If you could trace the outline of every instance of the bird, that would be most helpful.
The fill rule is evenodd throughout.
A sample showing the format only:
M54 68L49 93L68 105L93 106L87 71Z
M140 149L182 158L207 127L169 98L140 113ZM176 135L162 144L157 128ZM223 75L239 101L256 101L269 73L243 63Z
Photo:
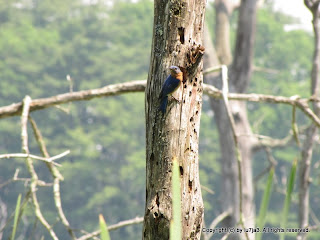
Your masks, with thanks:
M175 66L172 66L168 69L170 69L170 74L165 81L162 87L161 91L159 95L160 103L159 110L164 114L165 114L168 102L168 96L170 96L179 88L180 84L183 80L183 74L179 67Z

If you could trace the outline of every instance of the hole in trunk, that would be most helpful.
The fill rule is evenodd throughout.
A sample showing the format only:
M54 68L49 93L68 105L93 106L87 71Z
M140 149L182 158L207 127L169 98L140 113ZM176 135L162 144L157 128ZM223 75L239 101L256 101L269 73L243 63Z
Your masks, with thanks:
M178 30L179 38L181 43L184 44L185 40L184 34L185 30L183 27L179 27Z
M181 177L183 174L183 167L181 165L179 168L180 172Z

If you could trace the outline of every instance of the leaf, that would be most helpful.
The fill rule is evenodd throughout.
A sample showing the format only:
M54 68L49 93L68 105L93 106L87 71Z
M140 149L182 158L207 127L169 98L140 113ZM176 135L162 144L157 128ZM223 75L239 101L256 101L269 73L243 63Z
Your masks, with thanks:
M100 231L101 231L100 236L101 240L109 240L111 239L109 233L107 226L107 225L102 214L99 215L99 219Z
M257 220L257 224L258 228L263 229L265 222L266 215L270 200L271 193L273 182L274 171L274 167L273 166L270 170L266 186L264 192L262 200L260 207L259 215ZM262 236L262 232L259 232L256 237L256 240L260 240Z
M181 221L182 223L181 214L181 202L180 187L179 168L179 164L176 158L176 157L173 158L172 179L172 217L173 215L170 225L170 239L173 240L178 240L182 239L182 226Z
M19 216L20 208L21 198L21 194L19 194L16 205L15 213L14 218L13 228L11 236L11 240L14 240L18 224Z
M289 211L291 200L291 198L294 186L296 170L297 162L297 160L295 159L292 165L292 167L290 172L289 179L287 187L286 196L282 215L281 228L285 229L287 225L287 223ZM285 233L281 234L280 233L279 238L280 240L284 240L285 236Z

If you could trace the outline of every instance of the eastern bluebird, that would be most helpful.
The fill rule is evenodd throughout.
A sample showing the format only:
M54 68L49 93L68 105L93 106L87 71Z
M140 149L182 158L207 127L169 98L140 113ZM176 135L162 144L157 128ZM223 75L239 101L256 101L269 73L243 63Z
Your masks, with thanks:
M159 110L164 114L165 114L168 101L168 96L175 92L178 88L183 80L183 74L179 67L175 66L171 66L170 69L171 73L168 77L164 83L161 91L159 97L160 101L160 105Z

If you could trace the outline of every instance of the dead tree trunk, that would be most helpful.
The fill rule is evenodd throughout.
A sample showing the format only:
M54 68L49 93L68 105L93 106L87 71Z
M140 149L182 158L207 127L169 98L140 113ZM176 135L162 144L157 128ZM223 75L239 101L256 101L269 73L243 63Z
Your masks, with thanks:
M302 158L299 164L299 228L305 228L309 226L309 194L310 176L310 172L313 149L313 144L318 133L318 129L313 122L308 129L306 134L306 138L303 146L302 153ZM311 79L312 82L311 87L311 93L314 97L319 95L320 69L320 11L319 7L320 5L320 1L313 1L305 0L305 4L309 9L312 13L313 17L313 27L315 36L314 45L314 52L312 68ZM314 112L319 116L320 112L320 107L319 103L313 103ZM299 233L297 239L303 240L307 238L306 233Z
M232 131L223 101L211 99L211 105L215 113L215 120L218 126L221 154L221 166L222 184L220 193L221 195L222 211L230 211L230 215L223 223L225 227L233 227L239 223L240 202L239 195L239 176L235 151L233 135ZM252 69L253 43L255 33L256 11L256 0L243 0L240 4L235 53L233 61L230 68L229 81L230 91L240 93L245 92L250 81ZM231 109L235 122L242 159L242 187L243 191L242 206L242 212L245 222L245 227L254 227L254 194L252 178L252 155L253 147L256 146L256 139L247 136L252 136L250 125L247 117L246 102L230 101ZM215 6L216 10L217 21L228 21L216 27L216 36L227 36L230 34L223 34L222 31L229 31L229 27L219 28L222 26L229 26L229 16L234 8L232 1L226 0L218 0ZM229 56L230 51L230 39L223 38L215 41L219 42L218 47L225 50L225 57L223 57L223 51L216 49L221 64L228 64L231 59ZM221 79L213 75L206 75L206 81L220 89L221 87ZM216 64L216 58L208 53L205 59L205 68L212 67ZM229 239L239 239L239 235L234 235ZM206 41L205 46L207 46L213 43ZM250 239L254 239L254 235L249 235Z
M181 187L183 239L200 239L203 214L203 204L199 180L198 163L198 144L200 119L202 102L202 85L203 81L201 72L202 66L201 59L203 54L202 41L205 7L205 0L154 0L154 22L151 61L146 90L145 110L146 114L146 203L144 220L143 239L169 239L169 227L172 216L171 181L172 158L177 157L180 167ZM158 110L159 104L158 98L162 85L168 74L168 66L177 65L184 71L184 82L174 95L182 102L169 101L166 114L162 115Z

